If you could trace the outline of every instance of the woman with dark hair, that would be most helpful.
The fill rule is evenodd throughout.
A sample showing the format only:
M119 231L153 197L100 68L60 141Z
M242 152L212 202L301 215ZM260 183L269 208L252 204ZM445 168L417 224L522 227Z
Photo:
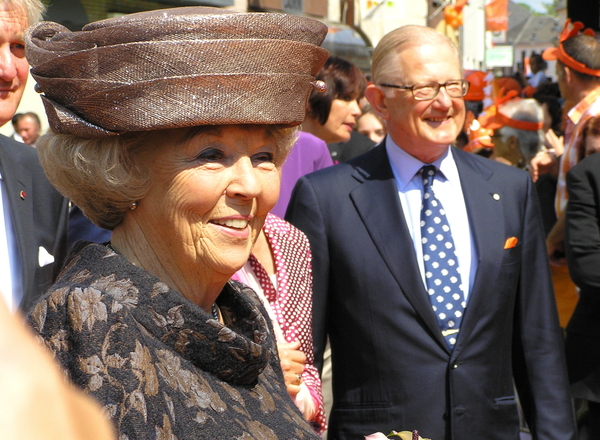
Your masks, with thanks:
M345 59L335 56L331 56L317 75L317 79L323 81L327 86L325 93L313 92L309 99L306 118L302 124L302 130L310 133L321 139L327 143L344 142L349 140L357 119L362 114L358 101L363 97L366 86L366 78L359 68Z

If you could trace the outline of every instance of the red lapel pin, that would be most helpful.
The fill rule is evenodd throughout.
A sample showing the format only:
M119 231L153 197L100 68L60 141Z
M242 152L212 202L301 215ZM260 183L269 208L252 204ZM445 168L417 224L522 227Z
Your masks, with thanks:
M26 196L26 193L24 191L20 191L20 198L23 200L25 200Z

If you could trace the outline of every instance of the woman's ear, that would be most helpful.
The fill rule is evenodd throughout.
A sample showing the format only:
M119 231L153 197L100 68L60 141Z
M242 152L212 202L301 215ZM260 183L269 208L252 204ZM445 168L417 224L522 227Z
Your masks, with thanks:
M365 96L370 103L373 109L373 111L383 119L387 121L389 118L389 112L387 106L387 98L384 91L378 86L371 84L367 86L365 92Z

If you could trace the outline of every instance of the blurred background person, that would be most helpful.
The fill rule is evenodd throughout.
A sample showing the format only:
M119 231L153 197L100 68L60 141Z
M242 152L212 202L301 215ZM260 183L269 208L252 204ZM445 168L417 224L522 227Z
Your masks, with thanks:
M41 122L38 115L33 112L29 112L15 116L16 120L14 123L16 132L21 138L24 143L33 147L35 146L37 140L41 134Z
M480 117L479 120L484 128L493 129L494 133L492 137L493 146L491 159L525 170L531 160L540 150L543 144L543 130L542 132L544 114L540 105L533 99L517 99L509 99L486 115Z
M304 175L323 168L333 165L333 161L326 143L321 139L307 132L300 131L297 139L289 154L287 159L282 168L281 177L280 193L277 203L271 212L279 217L284 217L290 198L293 189L298 179Z
M303 121L310 92L318 85L314 77L328 57L321 45L328 28L316 20L280 14L234 13L220 9L199 7L157 10L87 24L81 32L71 32L60 24L46 22L29 30L25 39L32 72L43 94L52 131L37 140L41 159L50 180L97 225L113 231L110 244L77 244L60 278L28 315L31 324L74 383L99 401L120 438L223 439L240 438L319 439L286 392L286 381L303 372L299 369L283 371L269 320L261 301L250 288L229 279L247 261L266 217L278 198L280 169L297 135L294 127ZM153 66L169 63L171 70L143 68L151 53ZM108 73L90 67L100 63L112 66Z
M548 80L545 74L545 69L547 68L547 64L540 54L534 53L529 57L529 65L531 70L531 74L526 83L534 88L536 88L543 84Z
M564 148L562 99L560 93L557 83L545 83L538 87L531 97L541 104L544 114L544 124L542 129L544 133L544 143L543 147L538 154L544 155L548 152L557 156L562 155ZM545 233L548 235L554 226L556 222L555 200L558 176L558 162L555 162L556 166L538 177L535 183L536 188L541 207ZM573 286L567 278L567 290L571 291ZM557 271L554 267L552 271Z
M579 416L581 439L600 439L600 335L598 331L600 323L600 231L600 155L594 154L583 159L567 173L567 186L569 197L566 210L565 235L565 253L570 275L579 289L579 299L566 329L565 349L572 395L576 400Z
M328 86L324 93L313 92L309 99L307 114L306 118L301 127L302 131L310 133L326 142L334 163L341 162L361 154L374 146L373 142L365 136L358 134L354 129L356 125L356 120L361 114L359 102L363 97L367 82L364 74L356 65L340 57L331 56L316 77Z
M363 97L366 86L366 80L359 68L345 59L335 56L330 56L321 70L317 75L317 79L322 81L328 86L324 92L314 91L309 98L306 117L301 126L302 130L311 133L327 143L348 141L356 123L356 119L361 113L358 101Z
M566 173L578 162L580 155L578 149L583 126L586 120L591 117L600 115L600 43L593 35L593 31L579 32L584 28L582 23L571 24L568 19L560 36L558 47L546 49L542 55L546 61L555 60L558 85L564 102L563 111L567 112L564 145L564 152L560 157L555 205L557 221L547 237L548 254L555 263L559 263L564 253L563 245L564 237L565 209L568 198L566 186ZM537 155L531 162L530 171L535 182L541 174L553 168L559 160L556 152L550 151Z
M581 140L581 144L579 148L581 155L580 160L593 154L600 152L600 115L589 119L585 124L582 133Z
M484 88L487 87L487 83L486 79L487 73L482 71L466 71L464 76L469 83L469 89L464 98L466 111L471 113L475 119L483 110L483 102L485 98L485 93Z
M18 135L16 123L22 114L23 113L16 113L12 118L11 122L13 129L14 133L10 137L18 142L24 142L19 134Z
M357 120L357 124L355 128L357 132L367 137L376 144L382 141L387 132L385 122L382 118L373 111L370 105L363 107L362 114Z

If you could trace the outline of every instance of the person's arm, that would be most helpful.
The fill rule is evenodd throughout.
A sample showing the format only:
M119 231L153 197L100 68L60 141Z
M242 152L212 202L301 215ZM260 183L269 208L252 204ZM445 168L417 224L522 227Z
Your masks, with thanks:
M537 181L540 175L545 174L551 172L555 169L558 164L557 156L553 153L546 151L541 151L535 156L531 159L529 166L529 172L534 183Z
M540 440L571 440L575 438L576 428L569 388L564 353L562 331L560 327L547 255L544 234L538 202L533 183L526 177L523 183L526 189L517 203L523 203L520 271L518 279L513 335L513 375L526 420L534 438Z
M329 261L329 251L324 222L319 205L317 195L308 178L302 177L294 188L286 214L286 219L304 233L309 241L312 254L313 297L313 325L314 364L321 372L323 363L323 356L327 339L327 308Z
M564 210L558 217L556 222L548 234L546 240L547 253L551 263L554 265L565 265L564 256L564 233L566 212Z
M594 157L591 162L587 159L567 173L567 187L569 195L569 199L566 211L565 236L565 248L569 272L576 285L587 288L600 289L600 226L597 181L593 176L598 174L588 164L599 165L600 160Z
M41 439L46 440L110 440L116 438L109 422L104 416L99 406L90 398L67 383L66 378L43 347L36 342L31 332L24 325L19 315L11 315L0 294L0 430L2 439L17 440Z

